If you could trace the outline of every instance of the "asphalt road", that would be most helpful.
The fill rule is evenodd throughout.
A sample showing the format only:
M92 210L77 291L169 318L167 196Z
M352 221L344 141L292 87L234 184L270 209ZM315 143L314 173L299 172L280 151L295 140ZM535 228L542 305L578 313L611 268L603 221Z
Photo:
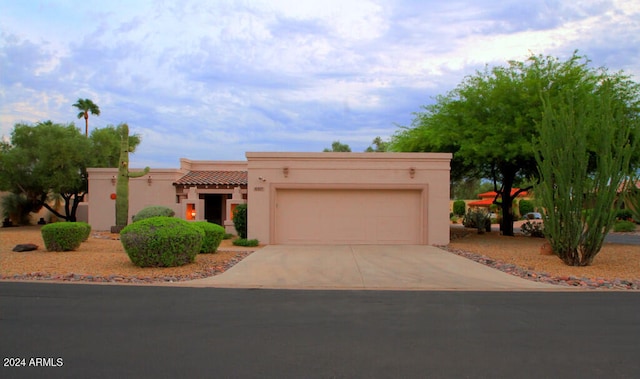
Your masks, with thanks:
M3 360L0 378L366 378L631 378L640 376L640 292L581 292L551 293L523 292L430 292L242 290L203 288L150 287L2 282L0 286L0 350ZM3 367L22 360L28 365L46 362L59 367Z

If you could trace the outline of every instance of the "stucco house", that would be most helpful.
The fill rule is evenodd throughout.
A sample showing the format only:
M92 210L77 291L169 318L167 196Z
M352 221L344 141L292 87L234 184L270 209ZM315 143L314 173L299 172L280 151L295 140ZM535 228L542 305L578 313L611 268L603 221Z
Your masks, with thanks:
M418 244L441 245L449 243L449 178L451 153L314 153L246 152L247 161L196 161L182 158L178 169L153 169L144 177L130 179L130 217L146 206L161 205L174 209L176 216L189 220L206 220L220 224L233 234L232 211L239 203L248 203L248 238L255 238L266 244ZM115 223L115 189L117 168L89 168L88 221L95 230L107 230Z

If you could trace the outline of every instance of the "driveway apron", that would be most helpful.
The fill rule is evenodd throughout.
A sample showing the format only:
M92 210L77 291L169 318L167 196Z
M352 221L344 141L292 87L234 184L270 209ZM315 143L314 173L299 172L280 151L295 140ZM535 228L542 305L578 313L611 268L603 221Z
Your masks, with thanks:
M432 246L417 245L269 245L253 253L221 275L185 282L184 286L205 287L238 288L318 289L464 290L566 290L566 288L526 280L491 268Z

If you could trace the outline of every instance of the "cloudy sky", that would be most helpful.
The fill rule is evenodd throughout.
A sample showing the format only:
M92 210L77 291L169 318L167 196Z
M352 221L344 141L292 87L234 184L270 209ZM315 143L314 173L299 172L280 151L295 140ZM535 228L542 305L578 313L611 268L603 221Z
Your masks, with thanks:
M133 167L178 168L180 157L210 160L244 160L245 151L320 151L336 140L349 144L353 151L363 151L377 135L387 139L401 125L409 125L414 112L486 65L505 65L509 59L523 60L532 53L568 58L575 49L589 57L595 66L605 66L614 71L623 70L640 82L640 3L636 0L465 0L365 1L243 0L0 0L0 136L9 137L15 123L50 120L60 123L75 122L84 132L84 120L78 120L72 104L79 98L91 98L101 109L100 117L90 116L89 129L127 122L133 132L141 134L143 142L131 159Z

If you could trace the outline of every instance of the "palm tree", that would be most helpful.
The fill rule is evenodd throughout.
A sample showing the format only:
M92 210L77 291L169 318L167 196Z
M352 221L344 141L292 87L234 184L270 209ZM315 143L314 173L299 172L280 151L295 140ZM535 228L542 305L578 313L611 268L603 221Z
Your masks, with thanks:
M88 138L88 123L89 113L98 116L100 115L100 110L98 106L89 99L79 99L73 106L80 110L77 116L79 119L84 117L85 121L85 127L86 125L85 133Z

